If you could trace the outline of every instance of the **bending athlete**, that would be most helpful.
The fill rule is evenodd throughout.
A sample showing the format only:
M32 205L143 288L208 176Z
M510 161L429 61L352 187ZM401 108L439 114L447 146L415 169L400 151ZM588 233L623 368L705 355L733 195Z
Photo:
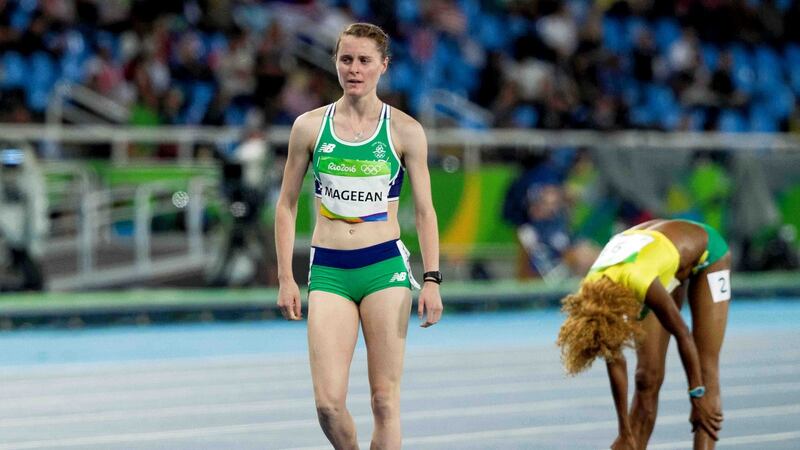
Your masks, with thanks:
M716 230L706 224L684 220L654 220L639 225L613 237L605 247L583 281L578 292L565 297L562 302L567 317L560 331L557 343L561 346L563 362L568 373L575 374L589 367L596 357L605 358L619 424L618 436L612 445L612 449L645 449L653 429L657 412L659 391L664 378L666 354L670 336L674 335L689 384L688 396L691 403L691 421L695 449L713 449L722 423L721 398L719 380L719 356L725 332L730 296L730 254L726 243ZM623 346L634 346L637 354L636 387L630 414L627 403L628 378ZM680 308L687 293L691 310L693 327L691 331L680 315Z
M276 212L276 243L280 287L277 301L285 319L302 320L300 292L291 270L298 196L309 162L315 178L317 217L312 239L308 302L308 338L310 362L318 419L326 436L335 449L358 449L356 430L345 403L352 357L360 323L366 343L374 427L371 449L399 449L401 445L400 413L400 384L411 299L411 286L419 287L409 268L408 251L399 239L398 200L405 170L408 174L413 192L417 229L425 273L417 309L424 328L435 324L441 317L438 229L436 215L431 199L426 137L420 124L408 115L385 104L375 94L380 76L387 70L389 38L378 26L357 22L342 32L336 45L334 58L343 96L333 104L306 113L297 118L291 130L287 162Z

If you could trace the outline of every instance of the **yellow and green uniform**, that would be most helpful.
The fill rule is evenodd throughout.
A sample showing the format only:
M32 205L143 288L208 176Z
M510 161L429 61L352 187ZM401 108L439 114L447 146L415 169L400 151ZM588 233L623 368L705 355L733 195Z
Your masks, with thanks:
M680 258L678 251L672 242L660 232L649 230L628 230L613 237L605 247L586 276L584 281L595 281L605 276L614 282L631 290L640 301L644 301L645 295L653 279L657 279L670 292L678 283L674 276L679 268Z
M647 289L656 278L669 293L680 284L675 277L680 265L680 255L674 244L664 235L658 231L637 229L625 231L613 237L606 245L583 281L594 281L604 277L632 291L639 300L644 302ZM715 229L703 223L687 221L703 228L708 236L708 242L705 250L693 268L691 273L695 274L722 258L728 251L728 247L724 240ZM642 318L648 309L644 308Z

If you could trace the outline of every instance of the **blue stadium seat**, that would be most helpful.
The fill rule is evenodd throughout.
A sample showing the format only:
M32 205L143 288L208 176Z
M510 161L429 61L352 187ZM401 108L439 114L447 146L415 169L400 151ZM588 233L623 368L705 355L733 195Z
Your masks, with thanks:
M31 20L31 11L25 9L19 6L11 15L10 23L11 27L15 29L20 32L22 32L28 28Z
M697 107L699 108L694 108L689 112L690 120L690 129L693 131L703 131L708 116L706 108Z
M85 73L83 65L84 63L83 59L79 56L66 53L62 57L60 61L60 67L61 77L63 81L78 83L82 83L85 78Z
M392 90L403 92L408 92L413 90L417 87L415 81L416 75L416 71L409 60L400 60L393 63L391 70L386 73L390 78L389 79Z
M758 45L755 50L754 64L759 85L760 85L770 90L774 84L783 84L783 66L781 58L775 50L765 45Z
M188 89L183 90L188 102L188 106L186 110L186 120L188 124L197 124L201 123L215 92L215 88L214 84L209 82L195 81L188 86Z
M229 126L242 126L245 124L246 116L246 111L244 108L234 105L230 105L225 112L225 124Z
M506 25L502 19L494 15L488 14L480 18L478 31L477 35L480 43L488 50L503 49L508 45L510 36L505 29Z
M796 95L800 96L800 45L794 43L790 43L785 46L784 52L785 66L787 70L790 84Z
M718 65L719 55L719 50L714 44L706 42L701 43L701 53L703 62L707 69L712 72L716 69Z
M640 82L636 79L632 78L629 83L624 84L623 87L622 97L626 104L632 105L637 104L641 101L642 93L644 89Z
M515 108L512 114L512 121L514 126L522 128L533 128L538 124L539 116L538 112L535 107L528 105L522 105Z
M458 3L462 12L465 16L467 21L467 25L471 31L477 30L478 24L482 16L481 7L481 0L457 0Z
M720 114L717 125L719 131L726 132L742 132L747 131L748 126L743 115L737 111L729 109L725 109Z
M784 48L786 63L790 66L800 66L800 44L796 43L787 43Z
M50 89L60 75L60 70L55 64L52 57L48 54L40 51L33 54L30 58L30 72L27 78L29 85L38 88L40 87Z
M626 38L626 48L629 50L634 48L640 33L645 30L651 27L644 19L635 16L631 16L624 21L624 30Z
M674 42L680 38L681 32L679 24L677 20L673 18L661 18L656 21L654 25L654 37L657 49L661 53L666 52Z
M784 83L776 84L768 91L768 97L766 97L765 105L771 117L780 120L787 119L794 109L795 100L795 96L790 88Z
M625 53L629 50L626 32L623 23L618 19L610 17L605 17L602 19L603 41L603 46L607 48L610 51L618 54Z
M641 104L630 108L629 113L629 121L634 125L638 127L651 127L655 120L654 111L645 104Z
M0 65L3 69L3 76L1 81L0 79L0 87L7 88L22 87L25 83L28 72L27 61L19 53L11 51L13 52L7 52L0 57Z
M361 18L368 17L370 12L370 6L368 0L349 0L349 5L351 10L356 18Z
M398 21L402 22L415 23L418 21L420 13L419 2L418 0L397 0L395 10Z
M749 51L741 44L733 44L730 48L733 58L733 81L737 88L746 93L752 93L755 87L756 75L753 60Z
M39 112L44 112L49 102L51 90L44 87L34 87L26 90L26 104L32 111Z
M749 122L750 126L750 131L759 132L765 132L772 133L778 131L778 123L771 113L767 105L755 104L750 108L750 118Z
M514 15L516 16L508 17L504 24L505 26L505 31L508 35L509 40L515 39L525 34L530 29L531 25L529 20L523 17Z

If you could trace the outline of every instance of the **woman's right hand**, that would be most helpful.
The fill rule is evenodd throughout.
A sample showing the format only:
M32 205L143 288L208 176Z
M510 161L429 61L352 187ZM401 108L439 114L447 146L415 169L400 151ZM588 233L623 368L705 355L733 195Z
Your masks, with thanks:
M290 282L281 283L279 288L277 304L284 318L288 320L302 320L302 307L299 288L296 282L292 281Z
M701 429L707 433L714 441L718 441L718 432L721 428L721 423L723 419L722 414L715 412L709 403L707 397L701 397L699 398L691 398L691 403L692 407L691 414L689 419L692 424L692 431L695 432Z

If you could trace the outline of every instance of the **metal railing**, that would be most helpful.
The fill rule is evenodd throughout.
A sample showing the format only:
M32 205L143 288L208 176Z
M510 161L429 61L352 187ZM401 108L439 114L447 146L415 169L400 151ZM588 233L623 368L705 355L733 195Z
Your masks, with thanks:
M56 85L51 95L46 112L46 122L52 125L65 123L65 121L77 124L104 123L121 124L127 122L130 113L127 107L115 101L84 86L66 82L61 82Z
M146 183L133 188L95 190L85 193L80 203L79 216L79 227L72 241L77 259L76 264L78 271L50 278L48 285L51 290L65 290L94 288L147 279L156 276L166 276L204 268L209 261L210 253L206 245L203 230L203 215L208 199L216 194L216 185L205 178L198 177L190 180L187 191L178 190L173 184L161 182ZM166 214L173 214L185 210L184 223L185 233L171 234L164 238L177 250L157 257L153 254L153 218ZM103 245L111 243L111 227L124 222L132 222L134 234L125 247L132 248L131 258L120 257L118 249L111 248L118 255L103 264L98 264L98 251ZM48 253L54 250L48 248Z
M193 265L199 266L208 255L202 232L198 232L198 211L203 209L196 202L186 206L192 211L187 214L186 250L178 258L153 258L153 237L148 226L157 212L147 199L168 194L161 186L144 186L126 193L130 201L110 207L116 197L109 191L89 192L86 187L91 176L76 169L72 181L78 192L62 204L73 213L60 215L63 227L73 226L76 231L57 239L53 236L49 250L81 247L77 268L81 271L70 279L51 277L51 287L58 289L95 285L100 278L110 282L127 277L142 278L155 273ZM747 133L698 133L639 131L602 132L586 130L575 131L511 130L475 130L455 128L431 128L426 130L432 156L441 149L461 160L463 171L476 171L502 147L534 152L563 147L617 150L641 157L643 151L660 153L681 150L723 150L757 160L775 155L800 155L800 136L791 134ZM111 159L119 165L132 160L127 153L128 146L134 143L178 143L181 150L175 162L183 164L193 163L192 149L197 143L228 144L239 141L241 129L233 127L188 127L146 128L107 126L41 125L22 125L0 124L0 133L6 141L66 144L111 144L115 150ZM125 268L102 268L97 265L95 251L111 237L108 224L124 216L136 222L135 233L130 245L139 249ZM266 137L269 147L286 146L291 130L287 127L273 127L268 130ZM207 192L200 189L201 195L189 193L189 202L207 198ZM795 171L800 178L800 166ZM107 270L101 276L99 270Z

